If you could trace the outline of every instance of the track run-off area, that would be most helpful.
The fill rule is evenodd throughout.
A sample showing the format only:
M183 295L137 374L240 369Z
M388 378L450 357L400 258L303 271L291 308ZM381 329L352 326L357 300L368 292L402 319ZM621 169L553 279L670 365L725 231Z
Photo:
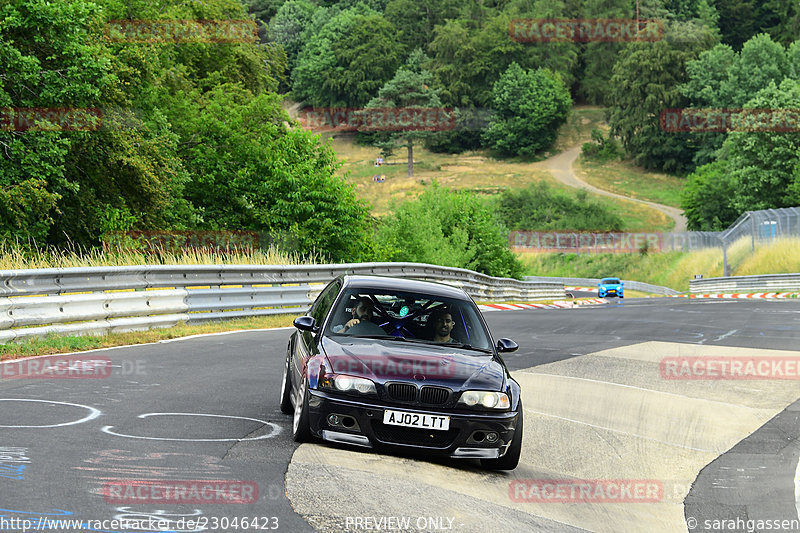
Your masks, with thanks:
M629 299L603 305L484 313L495 338L511 337L521 348L503 357L523 390L525 429L521 464L512 472L483 471L476 460L433 460L408 454L389 455L322 443L295 444L291 438L291 418L280 413L278 401L289 328L210 335L89 352L80 356L110 363L109 373L31 379L17 374L26 361L0 364L0 531L204 531L441 531L464 532L525 531L783 531L800 529L800 438L800 303L796 300L712 300L669 298Z

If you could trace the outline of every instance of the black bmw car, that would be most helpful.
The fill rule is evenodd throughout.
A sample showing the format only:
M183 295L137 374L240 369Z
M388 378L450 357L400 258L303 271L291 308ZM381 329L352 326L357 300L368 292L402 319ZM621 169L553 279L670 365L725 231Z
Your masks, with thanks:
M517 345L507 338L494 342L478 307L463 290L442 284L375 276L341 276L330 283L320 294L307 314L293 321L297 329L290 338L281 389L280 408L286 414L293 414L293 436L298 443L316 437L327 441L380 449L411 448L455 458L478 458L486 469L511 470L517 466L522 447L523 415L519 384L511 377L499 353L517 350Z

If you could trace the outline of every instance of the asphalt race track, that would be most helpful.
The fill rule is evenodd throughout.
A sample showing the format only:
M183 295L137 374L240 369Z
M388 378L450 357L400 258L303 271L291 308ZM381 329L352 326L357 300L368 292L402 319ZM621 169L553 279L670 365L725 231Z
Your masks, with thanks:
M796 372L800 355L800 302L787 301L654 299L613 299L606 305L579 308L485 313L495 337L513 337L522 348L504 358L524 390L525 435L521 465L510 474L482 471L476 461L428 460L415 456L384 455L324 444L293 444L290 417L281 414L278 405L281 371L289 329L241 332L91 352L92 358L111 360L111 376L15 380L19 362L0 367L0 531L212 531L275 530L284 532L395 531L493 532L498 531L734 531L799 530L800 383ZM678 372L672 362L699 361L764 362L770 379L721 379ZM51 521L84 520L82 527Z

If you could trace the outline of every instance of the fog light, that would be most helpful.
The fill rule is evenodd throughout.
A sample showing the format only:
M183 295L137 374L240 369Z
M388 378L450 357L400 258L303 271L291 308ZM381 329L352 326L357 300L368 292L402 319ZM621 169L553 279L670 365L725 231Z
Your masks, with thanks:
M332 426L337 426L340 424L340 420L339 416L334 414L330 414L327 418L328 424Z
M486 434L486 441L490 443L494 443L497 442L499 437L497 433L491 432Z

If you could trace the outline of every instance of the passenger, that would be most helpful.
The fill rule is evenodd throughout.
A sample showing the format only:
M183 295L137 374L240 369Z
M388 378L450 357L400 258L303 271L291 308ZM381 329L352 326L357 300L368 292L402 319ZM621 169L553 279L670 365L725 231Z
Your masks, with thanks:
M371 321L373 316L373 303L371 299L367 297L360 297L352 310L352 319L348 320L345 324L333 326L331 330L335 333L344 333L349 329L363 321Z
M454 343L458 342L450 336L451 333L455 325L451 311L446 307L441 307L434 310L429 317L429 322L433 330L432 341L439 343Z

